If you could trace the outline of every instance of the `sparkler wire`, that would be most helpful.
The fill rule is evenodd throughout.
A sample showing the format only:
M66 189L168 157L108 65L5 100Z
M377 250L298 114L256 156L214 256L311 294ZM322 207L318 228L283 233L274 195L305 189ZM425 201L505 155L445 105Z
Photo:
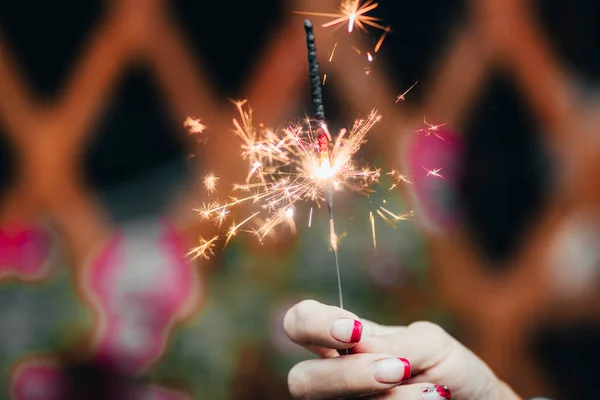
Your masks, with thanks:
M328 145L331 138L326 125L324 108L323 95L319 65L313 25L311 21L307 19L304 24L305 29L308 54L309 72L311 88L312 102L318 131L320 131L319 138L319 143L323 143L324 147L320 147L321 157L327 157L327 162L329 162ZM327 201L329 214L330 228L330 239L332 248L334 253L338 287L338 291L340 308L344 308L342 287L337 242L337 237L335 230L333 211L333 182L329 181L327 185Z

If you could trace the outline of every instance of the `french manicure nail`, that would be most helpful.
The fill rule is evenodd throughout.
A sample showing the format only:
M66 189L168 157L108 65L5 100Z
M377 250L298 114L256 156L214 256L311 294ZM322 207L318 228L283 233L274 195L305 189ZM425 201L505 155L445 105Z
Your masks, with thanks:
M404 358L400 358L396 359L389 359L378 361L372 364L372 372L373 376L379 383L390 384L396 384L405 381L410 378L411 373L410 362Z
M336 320L332 325L330 331L331 336L337 340L346 343L357 343L360 341L362 333L362 328L363 326L361 322L353 319L344 318Z
M411 377L411 365L408 359L404 358L399 358L400 361L404 363L405 366L404 375L402 378L402 380L403 382L407 380Z
M423 397L422 395L423 400L451 400L451 392L448 387L439 385L434 385L436 386L425 388L423 390Z

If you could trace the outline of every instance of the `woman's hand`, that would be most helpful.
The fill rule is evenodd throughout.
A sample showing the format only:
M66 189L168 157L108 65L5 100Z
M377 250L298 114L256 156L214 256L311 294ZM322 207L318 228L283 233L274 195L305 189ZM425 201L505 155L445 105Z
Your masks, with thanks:
M292 368L288 377L289 390L295 399L332 399L367 396L373 399L407 400L436 399L450 399L450 390L454 399L475 400L515 400L519 399L509 387L498 379L486 364L437 325L425 322L418 322L406 327L386 327L359 318L348 311L308 300L296 305L288 311L284 319L284 327L288 335L294 342L311 350L323 358L301 362Z

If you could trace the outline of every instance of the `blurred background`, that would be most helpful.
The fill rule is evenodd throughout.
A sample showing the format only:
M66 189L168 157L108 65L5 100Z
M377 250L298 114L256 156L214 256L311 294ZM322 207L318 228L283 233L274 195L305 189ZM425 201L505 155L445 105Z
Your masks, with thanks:
M191 1L132 0L44 1L0 1L0 399L62 399L74 386L93 387L97 398L109 398L117 386L138 399L287 399L286 376L290 366L310 355L288 342L280 324L286 308L306 297L337 304L337 286L333 256L327 246L327 214L316 208L311 228L307 226L308 207L296 215L297 234L284 229L261 244L251 235L239 235L209 260L187 258L187 251L216 233L214 225L201 220L193 208L227 195L233 183L243 181L247 173L231 123L237 112L231 100L248 99L256 122L275 127L311 113L303 17L292 11L337 12L341 0ZM361 160L404 175L406 182L385 175L373 196L338 194L336 206L345 307L360 315L390 325L428 319L439 324L471 348L524 397L542 395L558 399L588 398L599 354L600 190L596 175L600 160L598 21L600 4L589 0L382 1L371 13L391 28L378 52L373 51L383 32L373 28L366 33L320 28L329 19L314 17L322 72L327 75L324 91L329 125L339 130L376 107L383 117L359 155ZM373 248L369 216L382 206L400 215L414 211L414 218L392 224L377 218L377 250ZM188 116L200 118L208 130L192 135L183 125ZM211 172L219 177L217 194L209 194L201 183Z

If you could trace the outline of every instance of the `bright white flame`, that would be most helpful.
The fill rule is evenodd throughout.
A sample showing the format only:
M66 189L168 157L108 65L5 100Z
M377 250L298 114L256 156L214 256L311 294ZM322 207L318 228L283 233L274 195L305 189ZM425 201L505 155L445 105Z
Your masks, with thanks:
M353 31L354 24L356 19L356 13L352 13L349 18L348 25L348 33L352 33Z
M330 178L335 174L335 170L331 166L328 160L323 160L320 167L316 169L315 174L316 178L325 180Z
M294 217L294 209L290 207L290 208L287 209L285 213L286 217L286 218L291 219Z

